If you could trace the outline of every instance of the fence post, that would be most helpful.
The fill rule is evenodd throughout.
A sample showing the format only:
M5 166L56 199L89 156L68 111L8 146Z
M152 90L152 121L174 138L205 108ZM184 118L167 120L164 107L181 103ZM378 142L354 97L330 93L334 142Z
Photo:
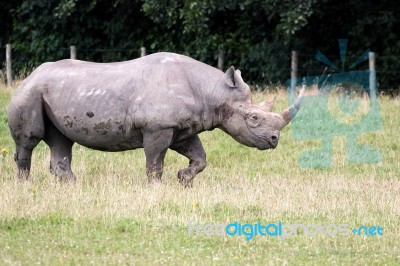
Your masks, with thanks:
M223 70L224 66L224 52L223 50L219 50L218 59L218 69L222 70L223 72L224 68Z
M296 83L298 68L298 58L297 51L292 51L291 56L291 81L290 96L293 97L296 95Z
M376 82L376 74L375 57L375 53L373 52L369 52L369 85L370 89L369 94L371 100L376 100L377 93Z
M75 59L77 58L76 55L77 55L76 51L76 47L75 45L71 45L70 48L70 57L71 59Z
M141 49L141 57L147 56L146 55L146 48L145 47L141 47L140 51Z
M12 87L13 82L12 77L12 63L11 50L11 46L10 44L6 44L6 69L7 83L7 87Z

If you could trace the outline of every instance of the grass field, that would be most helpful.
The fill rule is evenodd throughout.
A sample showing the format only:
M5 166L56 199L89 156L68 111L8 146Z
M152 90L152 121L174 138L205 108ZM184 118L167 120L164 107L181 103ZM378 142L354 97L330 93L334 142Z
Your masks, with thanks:
M326 169L306 169L298 167L298 157L303 151L320 146L319 140L297 141L292 139L290 126L282 130L280 143L274 151L260 151L242 146L219 130L200 134L208 157L208 168L196 177L193 188L185 189L178 182L176 172L188 164L186 159L171 151L167 155L162 185L148 184L145 175L145 161L143 150L115 153L97 152L75 144L73 151L73 169L79 180L75 184L58 182L49 172L49 149L42 143L34 150L31 179L25 183L16 180L16 166L13 160L14 146L8 130L6 110L12 91L0 87L0 163L1 167L0 188L0 265L124 265L192 264L201 265L309 265L335 264L340 265L400 265L400 99L380 98L383 126L381 131L360 136L359 141L379 148L383 160L377 164L347 164L346 159L346 139L342 137L334 138L333 167ZM248 242L244 236L208 236L203 233L189 235L188 223L191 219L197 224L257 223L312 224L348 224L349 228L364 226L379 226L384 228L383 235L377 236L354 235L344 236L317 235L308 237L300 230L297 235L286 237L256 236ZM276 111L287 105L287 98L283 91L278 92ZM256 93L258 99L265 97L267 93Z

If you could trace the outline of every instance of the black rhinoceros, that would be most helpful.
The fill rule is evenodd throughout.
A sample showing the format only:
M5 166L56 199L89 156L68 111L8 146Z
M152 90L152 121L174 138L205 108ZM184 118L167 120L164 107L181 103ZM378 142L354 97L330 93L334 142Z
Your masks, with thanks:
M50 172L63 179L76 179L71 170L71 149L75 142L92 149L106 151L120 151L144 148L148 180L161 180L164 157L169 147L189 159L189 167L178 171L178 178L184 185L191 185L194 176L206 168L206 155L198 135L200 132L220 128L242 144L263 150L277 147L280 130L289 123L299 109L304 89L293 105L281 113L271 113L273 100L268 100L260 104L252 103L250 88L243 80L239 71L231 67L224 73L215 68L183 55L171 53L156 53L131 61L111 63L95 63L76 60L64 60L42 64L20 85L13 96L8 109L9 127L16 146L15 160L18 167L18 177L27 178L30 170L32 150L42 139L51 149Z

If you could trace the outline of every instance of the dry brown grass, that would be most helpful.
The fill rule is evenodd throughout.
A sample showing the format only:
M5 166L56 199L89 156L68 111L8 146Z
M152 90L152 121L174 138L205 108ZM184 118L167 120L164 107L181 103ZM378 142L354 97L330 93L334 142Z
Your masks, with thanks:
M399 130L400 120L398 115L400 100L382 97L381 102L383 125L382 131L360 135L359 141L378 147L382 155L382 161L377 164L347 164L346 159L346 141L344 137L334 138L333 167L329 169L303 169L298 166L298 158L302 151L319 146L319 140L293 141L288 127L282 133L281 142L276 150L263 152L241 146L221 131L207 132L201 135L208 157L209 164L205 171L196 177L194 187L186 190L177 182L176 173L187 164L186 159L173 152L168 152L162 185L148 184L145 175L145 159L142 150L120 153L108 153L92 151L78 145L73 150L73 169L78 178L77 183L59 183L48 171L49 150L43 143L34 152L31 180L21 183L15 179L16 168L12 158L13 145L5 125L0 128L0 147L9 150L0 160L1 167L0 188L0 233L3 237L0 254L0 263L8 263L80 264L96 263L105 264L135 263L178 264L192 263L201 264L266 264L266 259L274 264L294 263L299 264L315 263L352 264L397 264L400 259L400 159ZM276 222L312 224L346 223L351 226L370 225L381 225L385 230L385 235L378 238L358 237L324 237L308 238L301 236L283 241L259 238L247 242L240 238L189 237L187 233L187 222L194 219L197 223L228 223L237 220L241 222ZM285 92L278 90L276 110L281 110L288 104ZM254 98L260 102L274 93L255 92ZM53 225L54 215L61 221ZM0 109L4 117L5 108L4 104ZM46 249L50 243L54 249ZM25 243L28 238L33 244Z

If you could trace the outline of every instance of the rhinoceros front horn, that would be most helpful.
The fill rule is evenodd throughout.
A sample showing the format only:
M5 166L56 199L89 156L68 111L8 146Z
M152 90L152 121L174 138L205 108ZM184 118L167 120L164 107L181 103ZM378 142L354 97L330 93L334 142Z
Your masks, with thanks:
M303 86L300 92L298 97L294 103L291 106L281 113L282 119L282 121L279 130L280 130L284 127L294 118L298 111L300 107L303 100L305 90L305 86Z

